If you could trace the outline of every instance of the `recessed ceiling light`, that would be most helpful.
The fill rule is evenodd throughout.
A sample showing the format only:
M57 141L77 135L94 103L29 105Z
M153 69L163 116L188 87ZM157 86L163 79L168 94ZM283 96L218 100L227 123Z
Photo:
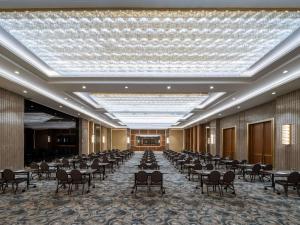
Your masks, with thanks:
M20 74L20 72L18 71L14 71L15 74Z
M23 93L26 94L28 93L27 90L23 90Z
M214 86L210 86L211 91L213 88L214 90Z
M59 108L62 108L64 106L60 105Z
M272 92L272 95L276 95L276 92Z
M283 73L284 74L288 73L288 70L284 70Z
M82 86L82 89L86 89L86 86Z
M220 113L217 115L222 116L222 114Z
M167 86L167 89L170 90L171 88L171 86Z
M237 109L240 109L242 107L238 106L237 105Z
M128 89L128 86L123 87L126 89Z
M80 116L82 114L79 113L76 115Z
M237 99L234 97L231 99L234 101Z
M67 96L66 98L65 96L64 100L68 100Z

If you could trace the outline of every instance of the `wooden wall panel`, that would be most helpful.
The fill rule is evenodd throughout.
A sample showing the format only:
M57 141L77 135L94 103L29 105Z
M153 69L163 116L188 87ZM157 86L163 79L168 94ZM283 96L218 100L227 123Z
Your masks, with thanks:
M92 141L92 138L94 134L94 124L91 120L89 123L89 140L88 138L89 142L89 153L93 153L95 152L95 148L94 144L95 145Z
M153 150L154 151L162 151L166 149L166 130L146 130L132 129L131 132L131 136L130 141L131 149L135 151L143 151L149 149ZM138 135L139 134L154 134L161 135L160 144L160 146L156 146L146 147L136 146L136 135Z
M183 150L183 130L179 129L170 129L169 132L169 149L179 152Z
M79 151L80 154L89 154L89 121L84 119L80 119L79 124L79 136L80 140Z
M235 157L235 149L236 137L235 133L236 129L235 127L233 128L229 128L223 129L223 133L222 135L223 139L222 146L223 151L222 154L223 157L229 157L230 159L234 159Z
M108 150L108 143L107 145L108 139L108 128L107 128L103 126L101 128L101 136L102 134L101 141L101 150L104 151Z
M300 170L300 90L289 93L286 95L278 97L276 101L276 129L275 162L277 169L289 169L294 168ZM292 144L287 146L282 144L281 139L282 138L281 129L282 125L287 124L292 124Z
M24 168L24 99L20 96L0 88L0 169L8 168L15 169L20 169Z
M127 148L127 129L112 129L112 149L126 150Z
M248 124L266 120L271 119L275 117L276 102L273 101L268 103L255 107L227 117L220 119L220 129L217 131L221 133L222 128L232 127L236 127L236 149L235 158L239 160L248 159L248 137L247 128ZM222 144L222 135L220 141Z

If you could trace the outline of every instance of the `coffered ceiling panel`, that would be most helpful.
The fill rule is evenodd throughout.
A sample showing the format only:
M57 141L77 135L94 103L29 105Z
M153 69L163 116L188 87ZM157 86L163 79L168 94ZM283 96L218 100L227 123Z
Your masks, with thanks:
M185 76L189 75L200 77L248 77L254 75L248 72L252 66L300 27L300 13L296 11L272 11L203 10L90 10L88 11L6 11L0 13L0 25L30 51L61 76L117 76Z

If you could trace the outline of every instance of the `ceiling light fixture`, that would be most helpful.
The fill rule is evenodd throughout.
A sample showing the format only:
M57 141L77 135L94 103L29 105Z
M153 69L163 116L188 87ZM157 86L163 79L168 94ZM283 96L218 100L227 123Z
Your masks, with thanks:
M61 106L60 104L59 108L63 108L62 104Z
M238 106L237 105L237 109L240 109L242 107Z
M270 94L275 95L276 95L276 92L275 91Z
M288 70L284 70L283 73L284 74L288 73Z
M214 86L210 86L210 89L213 90L214 88Z
M83 84L82 89L86 89L86 85L85 87Z
M76 75L81 76L89 74L100 76L116 74L140 76L140 71L146 71L145 76L172 76L200 76L221 77L226 76L237 77L255 75L251 72L259 70L262 63L255 64L263 58L271 58L268 62L273 61L278 51L270 52L277 46L285 40L299 28L299 12L291 10L283 11L275 10L254 12L249 9L242 13L238 10L226 11L221 14L216 10L193 10L189 11L153 10L149 13L145 10L95 10L81 11L78 18L78 12L66 11L61 12L49 10L45 12L36 11L24 12L1 12L0 17L1 27L16 39L19 44L6 40L4 45L40 69L48 75L54 71L44 71L51 67L59 73L66 76ZM280 48L280 56L290 50L286 48ZM120 37L125 26L128 31L125 36L121 38ZM78 36L79 27L86 35ZM50 29L55 26L68 28L61 29ZM233 18L229 23L223 18ZM212 32L206 33L211 27L215 28ZM28 26L36 27L28 32ZM242 40L246 40L242 48L240 48ZM228 35L230 35L230 46L228 42ZM83 47L78 48L78 42ZM64 51L67 46L68 52ZM51 34L46 33L51 30ZM155 21L155 25L151 22ZM41 65L43 61L45 65Z
M126 89L128 89L128 86L123 87Z
M1 69L0 67L0 76L5 78L20 85L40 94L59 103L63 104L68 107L76 111L80 111L88 116L92 117L99 121L104 123L105 124L114 128L118 127L114 124L107 121L95 114L89 111L85 110L84 110L78 106L68 101L66 101L55 93L41 87L41 86L37 85L31 81L26 80L22 77L14 75L11 71L6 70L2 67Z
M170 90L171 88L171 86L167 86L167 90Z
M18 71L14 71L15 74L20 74L20 72Z
M27 90L23 90L23 93L26 94L29 92Z
M67 96L66 98L65 96L64 100L68 100Z

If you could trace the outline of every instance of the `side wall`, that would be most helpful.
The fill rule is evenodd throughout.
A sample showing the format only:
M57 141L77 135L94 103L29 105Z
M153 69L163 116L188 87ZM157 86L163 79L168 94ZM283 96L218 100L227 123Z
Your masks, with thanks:
M112 149L116 149L123 150L127 149L127 129L112 129Z
M170 129L169 132L169 149L179 152L183 150L183 131L182 129L176 130L178 129Z
M24 168L24 100L22 96L17 95L13 93L0 88L0 169L8 168L13 169L20 169Z

